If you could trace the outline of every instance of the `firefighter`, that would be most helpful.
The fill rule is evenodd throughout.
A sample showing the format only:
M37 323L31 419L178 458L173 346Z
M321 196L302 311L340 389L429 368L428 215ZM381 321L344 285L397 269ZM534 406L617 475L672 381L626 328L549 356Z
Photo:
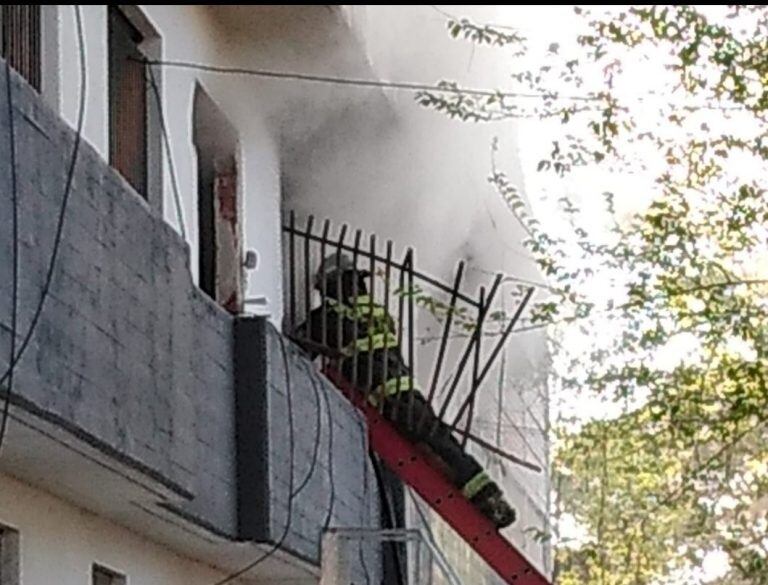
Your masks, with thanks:
M314 285L325 297L324 304L312 310L306 322L298 328L295 339L314 357L321 354L331 357L344 377L357 389L365 393L371 403L382 408L383 415L411 442L425 444L443 463L451 480L473 504L499 528L507 527L515 521L515 512L505 500L499 486L492 481L475 458L465 452L447 425L439 419L415 383L398 345L395 323L384 307L374 304L366 285L370 272L355 270L352 260L346 255L333 254L324 260L315 278Z

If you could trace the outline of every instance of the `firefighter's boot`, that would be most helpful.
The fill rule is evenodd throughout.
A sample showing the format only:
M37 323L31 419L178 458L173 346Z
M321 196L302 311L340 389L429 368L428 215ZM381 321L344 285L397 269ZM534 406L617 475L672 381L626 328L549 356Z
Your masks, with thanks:
M491 520L498 529L506 528L516 521L516 514L514 510L505 499L499 487L495 483L491 482L486 485L476 494L471 498L471 502L476 506L481 513Z

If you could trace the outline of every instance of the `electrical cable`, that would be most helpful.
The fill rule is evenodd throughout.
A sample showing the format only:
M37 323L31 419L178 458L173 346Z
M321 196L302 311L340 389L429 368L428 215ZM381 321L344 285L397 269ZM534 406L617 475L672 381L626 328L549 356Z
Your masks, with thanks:
M50 290L57 258L61 243L65 217L72 186L73 179L81 141L85 114L87 82L86 54L80 5L74 5L79 50L80 72L80 99L76 131L70 163L68 168L64 191L59 211L52 250L40 299L31 320L28 331L19 345L18 350L0 379L0 386L13 376L15 368L25 352L33 336L41 315ZM10 398L10 392L6 392L4 412L9 408ZM1 444L4 435L0 435Z
M217 66L209 64L175 60L148 60L144 63L154 65L202 71L217 74L227 74L238 75L336 85L370 88L391 89L420 92L427 91L460 95L469 95L477 97L541 99L581 101L601 101L600 97L586 96L559 96L554 94L494 91L474 88L460 88L449 85L440 85L412 82L399 82L360 78L349 78L278 71L250 68Z
M328 456L329 490L329 504L325 519L322 524L321 533L327 531L331 521L335 502L335 487L333 455L333 438L334 434L332 412L327 386L321 384L323 391L322 393L318 392L317 387L317 382L310 372L309 379L317 398L322 396L325 409L329 432ZM365 513L368 497L367 458L364 458L363 481L363 498L364 506L360 513L363 515L363 524L365 524ZM366 583L370 584L370 574L361 548L358 549L361 565L365 574ZM367 433L367 429L363 425L362 429L363 433ZM319 401L316 400L317 411L319 412ZM316 440L316 444L319 444L319 440Z
M395 516L395 510L391 492L385 484L381 464L377 457L374 453L370 453L370 457L376 478L385 517L387 518L388 528L394 529L405 527L398 524L400 524ZM394 554L396 574L396 580L398 585L406 585L405 574L405 564L402 559L402 543L389 543L394 550Z
M267 552L245 566L221 580L217 581L214 585L223 585L232 581L251 571L272 556L282 547L290 532L293 518L294 482L295 446L292 391L288 358L285 342L282 336L278 335L282 355L285 378L287 407L288 411L289 451L289 476L287 517L284 529L280 537Z
M593 95L560 95L555 92L517 92L471 88L462 88L452 83L443 82L438 84L432 84L417 82L400 82L360 78L352 78L278 71L262 69L223 66L179 60L154 60L144 59L145 64L201 71L210 73L237 75L344 86L400 90L415 92L430 92L495 99L512 98L554 101L588 102L603 102L605 97ZM743 106L726 106L704 104L691 106L680 106L689 111L702 110L724 110L745 111ZM643 96L637 96L638 101L644 102ZM588 111L586 107L581 111ZM627 108L619 108L623 111Z
M13 363L16 351L18 304L19 267L18 207L18 189L16 167L16 143L13 108L11 69L8 59L5 60L7 109L9 128L9 154L11 181L12 207L12 239L13 243L12 270L12 296L9 363L11 366L8 377L8 382L2 412L2 420L0 424L0 454L6 433L10 407L11 396L13 392L14 378L14 370Z
M369 449L366 439L368 432L367 425L361 422L360 426L363 439L363 454L362 458L363 474L363 489L361 513L361 524L364 528L368 523L368 497L369 493L368 484L368 467ZM358 555L363 569L366 585L370 585L371 581L370 573L368 568L363 550L362 539L358 540Z
M441 9L436 5L427 5L433 10L450 21L453 21L457 23L468 19L465 17L458 17ZM519 32L522 28L507 25L492 23L483 23L483 26L488 28L509 30Z
M168 161L176 211L182 239L186 241L186 231L180 194L177 177L176 169L170 144L170 140L165 119L162 100L158 86L151 65L145 62L145 69L148 73L149 80L157 103L158 119L163 139L165 153Z
M336 496L335 491L334 464L333 450L334 434L332 412L328 391L325 384L321 384L326 412L326 418L328 422L329 435L328 440L328 458L327 463L329 479L329 504L327 512L322 525L322 532L327 531L331 522L335 505ZM313 377L309 377L313 386L317 383Z
M313 446L313 452L310 465L306 477L300 482L298 486L293 492L292 496L297 496L307 485L315 473L318 459L322 425L320 406L320 395L312 379L312 373L305 362L304 367L308 377L310 379L315 399L315 411L316 415L315 424L315 436Z

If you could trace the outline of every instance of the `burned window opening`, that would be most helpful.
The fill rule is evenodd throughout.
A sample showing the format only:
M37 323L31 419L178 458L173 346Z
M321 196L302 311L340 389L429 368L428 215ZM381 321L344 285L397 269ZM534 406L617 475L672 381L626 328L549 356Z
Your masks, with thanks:
M194 110L194 142L197 153L198 197L198 258L199 286L208 296L228 311L236 315L242 309L242 244L239 208L237 165L237 134L218 106L199 85L195 91Z

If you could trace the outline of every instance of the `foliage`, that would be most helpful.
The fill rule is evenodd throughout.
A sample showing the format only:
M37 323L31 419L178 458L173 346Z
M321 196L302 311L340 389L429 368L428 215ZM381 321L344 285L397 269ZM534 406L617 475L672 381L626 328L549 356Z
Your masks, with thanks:
M578 181L601 172L641 191L642 205L624 216L615 209L627 193L591 193L582 185L582 199L602 198L610 228L601 229L567 197L560 202L571 229L554 233L542 225L509 177L494 167L489 180L525 229L525 245L549 280L548 296L537 304L527 326L550 326L562 365L560 384L565 394L601 397L610 415L587 421L560 420L558 453L553 472L559 518L573 518L586 529L586 538L557 542L557 572L560 583L630 584L696 582L705 578L699 570L710 552L727 555L728 567L719 584L768 584L768 307L768 198L765 193L768 152L768 7L752 6L696 8L689 6L634 6L596 16L576 8L584 29L568 52L562 51L563 38L549 44L545 55L515 54L513 77L524 92L494 91L485 96L437 91L419 94L418 103L457 119L476 122L534 118L552 132L551 150L542 156L537 171ZM455 19L448 24L453 37L472 38L472 30ZM524 47L522 36L510 41Z

